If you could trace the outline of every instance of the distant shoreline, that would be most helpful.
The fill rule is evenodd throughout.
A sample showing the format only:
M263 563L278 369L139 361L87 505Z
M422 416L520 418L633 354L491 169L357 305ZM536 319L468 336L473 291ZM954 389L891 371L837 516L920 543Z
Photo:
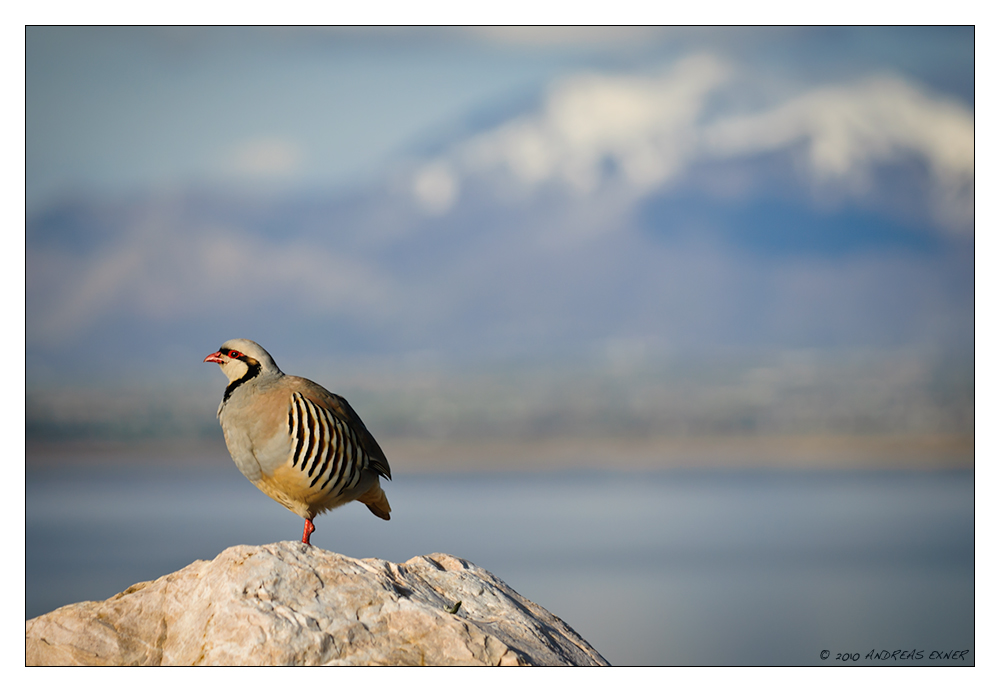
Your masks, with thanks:
M910 435L906 436L813 436L630 438L550 438L527 440L444 440L388 438L381 442L395 473L420 473L474 471L553 471L579 469L655 470L680 468L719 469L973 469L975 465L975 436ZM60 467L81 467L140 463L144 466L199 466L224 467L232 463L222 440L172 440L127 442L90 440L47 442L32 440L26 441L26 470Z

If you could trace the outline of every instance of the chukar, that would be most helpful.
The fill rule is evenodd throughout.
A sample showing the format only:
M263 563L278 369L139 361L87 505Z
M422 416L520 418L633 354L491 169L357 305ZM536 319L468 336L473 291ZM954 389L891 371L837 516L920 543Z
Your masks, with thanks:
M304 378L285 375L267 352L254 341L233 338L203 360L219 364L229 381L217 414L231 455L240 471L263 492L305 520L302 542L307 544L314 529L312 519L323 512L355 500L362 502L378 517L389 521L391 508L380 485L379 476L391 479L389 464L377 442L345 399Z

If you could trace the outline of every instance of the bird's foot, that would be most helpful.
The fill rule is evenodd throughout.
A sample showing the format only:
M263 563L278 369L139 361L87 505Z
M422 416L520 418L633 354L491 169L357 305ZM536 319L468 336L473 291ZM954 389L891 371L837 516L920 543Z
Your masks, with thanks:
M311 545L310 540L310 535L315 531L315 527L310 519L306 519L305 521L303 534L302 538L302 542L307 545Z

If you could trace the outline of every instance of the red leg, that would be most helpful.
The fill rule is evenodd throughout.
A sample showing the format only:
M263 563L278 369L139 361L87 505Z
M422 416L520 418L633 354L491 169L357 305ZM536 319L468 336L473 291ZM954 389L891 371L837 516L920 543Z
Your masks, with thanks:
M311 545L310 540L311 534L315 531L315 527L311 520L307 518L305 521L303 534L302 541L304 544Z

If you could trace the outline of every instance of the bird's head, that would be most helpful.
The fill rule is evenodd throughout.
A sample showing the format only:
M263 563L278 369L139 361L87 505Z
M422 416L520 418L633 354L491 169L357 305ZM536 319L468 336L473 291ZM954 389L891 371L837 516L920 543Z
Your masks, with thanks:
M231 383L253 377L259 374L280 374L281 372L268 352L255 342L245 339L232 339L225 342L218 351L206 356L203 362L212 362L218 364Z

